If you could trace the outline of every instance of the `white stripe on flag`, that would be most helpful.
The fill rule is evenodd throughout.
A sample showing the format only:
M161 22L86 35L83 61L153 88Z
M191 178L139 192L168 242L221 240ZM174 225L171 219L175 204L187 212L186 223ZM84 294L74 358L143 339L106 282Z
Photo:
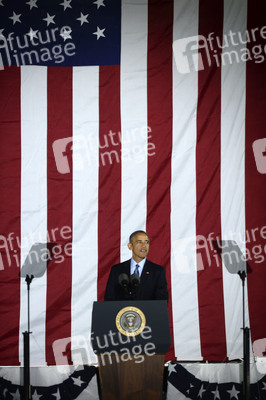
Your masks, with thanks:
M73 351L77 344L77 338L81 335L87 339L86 343L81 341L80 346L84 345L90 351L90 340L92 303L97 300L98 230L98 161L99 129L99 67L75 67L73 71L73 190L73 247L72 270L72 356L74 364L78 354ZM88 356L90 362L97 360L91 351Z
M43 67L33 67L27 66L21 68L21 188L21 265L23 265L25 259L32 245L36 242L47 242L47 141L47 68ZM32 333L31 338L31 363L45 364L45 332L46 310L46 274L42 277L33 279L30 288L30 329ZM21 281L20 335L19 352L20 361L23 361L23 337L22 333L27 329L27 287L24 277ZM33 269L37 267L33 264Z
M197 84L197 73L193 71L183 74L177 71L175 62L173 59L173 149L172 153L171 222L172 257L171 264L173 315L173 323L175 343L175 355L180 359L201 359L198 305L196 257L196 229L195 224L196 214L196 186L195 163L196 129ZM198 1L183 1L175 2L174 13L173 41L197 35L198 21ZM189 306L189 314L187 311Z
M235 34L240 32L244 40L245 36L247 13L247 1L237 2L233 3L229 0L224 1L224 47L222 57L224 61L222 68L221 124L221 208L222 240L229 240L235 239L245 255L245 136L245 96L246 64L241 61L230 64L227 55L244 47L243 43L240 47L232 44L228 35L233 25ZM241 281L238 275L230 274L223 264L223 277L224 299L227 346L227 352L229 358L241 357L243 353L242 346L242 286Z
M123 3L122 13L121 70L121 122L122 140L121 151L122 173L121 228L121 260L129 258L130 254L127 249L128 235L133 231L137 229L145 229L147 206L146 201L147 179L147 134L146 130L147 124L147 0L135 5L129 0Z

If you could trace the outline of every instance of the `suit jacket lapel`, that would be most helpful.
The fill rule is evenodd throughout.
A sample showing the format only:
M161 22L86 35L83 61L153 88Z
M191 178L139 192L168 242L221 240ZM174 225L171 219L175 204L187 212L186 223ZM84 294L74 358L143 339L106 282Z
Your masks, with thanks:
M145 262L143 270L141 275L140 282L141 285L145 284L145 282L149 276L149 275L151 272L150 264L148 260L145 261L147 262Z
M129 278L130 276L130 271L131 259L130 259L126 261L126 273L128 276Z

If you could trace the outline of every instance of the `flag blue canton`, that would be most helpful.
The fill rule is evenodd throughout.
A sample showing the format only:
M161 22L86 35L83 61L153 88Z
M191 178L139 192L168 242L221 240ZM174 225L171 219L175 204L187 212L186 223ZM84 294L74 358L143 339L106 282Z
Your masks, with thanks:
M31 65L64 66L107 65L118 65L120 61L121 15L121 0L98 0L94 1L82 0L37 0L18 2L14 0L0 0L0 64L5 65Z

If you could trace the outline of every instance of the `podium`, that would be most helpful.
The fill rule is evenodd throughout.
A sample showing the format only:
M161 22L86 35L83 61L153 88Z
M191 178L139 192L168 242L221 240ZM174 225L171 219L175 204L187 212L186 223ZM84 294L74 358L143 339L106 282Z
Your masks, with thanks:
M99 377L101 400L161 400L162 396L164 365L164 355L168 350L171 343L168 314L167 301L162 300L135 301L124 301L94 302L92 314L92 332L91 337L92 347L98 358L99 368Z

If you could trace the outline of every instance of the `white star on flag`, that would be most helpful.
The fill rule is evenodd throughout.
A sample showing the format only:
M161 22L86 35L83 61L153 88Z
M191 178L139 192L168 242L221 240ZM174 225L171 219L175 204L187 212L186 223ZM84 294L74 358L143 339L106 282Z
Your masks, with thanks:
M76 19L80 21L82 27L83 23L89 23L87 20L87 18L89 14L84 15L81 11L80 16L80 17Z
M33 39L34 38L38 39L38 38L37 34L38 30L34 31L31 27L30 30L27 34L28 35L29 35L31 42Z
M72 6L70 4L72 0L64 0L64 2L59 4L64 7L64 11L68 8L72 8Z
M104 6L105 8L104 0L97 0L92 4L96 4L97 5L97 9L99 9L99 7Z
M8 18L13 20L13 24L14 26L16 22L17 22L21 23L20 18L21 14L16 14L13 10L13 16Z
M217 390L211 392L214 394L214 400L216 399L220 399L220 394L219 393L218 386L217 384L216 389Z
M240 391L237 391L235 387L235 385L233 385L232 389L227 391L230 395L230 399L234 398L238 399L238 393L240 393Z
M262 382L263 386L262 390L266 390L266 383L264 382Z
M97 35L97 40L101 37L105 37L105 36L103 32L104 32L106 28L100 29L97 25L97 31L92 34Z
M42 19L45 20L47 22L47 26L51 25L49 24L51 23L55 24L54 20L55 16L56 15L50 16L49 13L47 13L47 17Z
M71 34L72 31L70 27L63 27L61 30L60 36L64 39L64 41L68 39L72 39Z
M36 5L37 1L38 0L30 0L25 4L28 4L30 6L30 10L34 7L38 8L37 3Z

